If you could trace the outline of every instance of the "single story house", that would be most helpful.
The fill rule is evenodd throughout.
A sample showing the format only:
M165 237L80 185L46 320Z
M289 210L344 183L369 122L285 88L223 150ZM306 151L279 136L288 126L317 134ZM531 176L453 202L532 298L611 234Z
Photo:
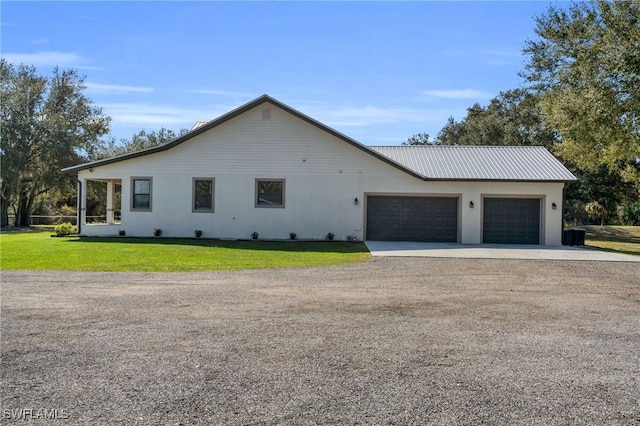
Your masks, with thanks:
M124 230L128 236L152 236L157 227L168 237L192 237L195 230L202 230L205 238L249 238L256 231L261 238L287 239L292 231L301 239L323 239L330 232L340 239L454 242L465 244L489 243L559 245L562 241L563 188L566 183L577 179L544 147L424 146L366 146L269 96L264 95L207 123L201 123L189 132L163 145L128 154L66 168L63 172L78 176L80 233L85 236L111 236ZM107 223L93 224L86 220L86 187L88 181L100 181L107 185ZM120 191L120 206L114 206L115 187ZM121 210L121 221L115 224L113 210Z

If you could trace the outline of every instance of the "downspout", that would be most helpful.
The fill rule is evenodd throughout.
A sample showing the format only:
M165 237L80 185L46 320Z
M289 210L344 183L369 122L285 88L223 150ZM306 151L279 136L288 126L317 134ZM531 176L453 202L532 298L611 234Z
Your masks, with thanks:
M79 235L81 234L81 230L82 208L82 181L76 178L76 181L78 185L77 196L77 234Z
M562 193L561 215L561 241L562 245L567 245L567 243L565 240L565 231L564 233L565 227L565 192L567 184L566 181L563 186Z

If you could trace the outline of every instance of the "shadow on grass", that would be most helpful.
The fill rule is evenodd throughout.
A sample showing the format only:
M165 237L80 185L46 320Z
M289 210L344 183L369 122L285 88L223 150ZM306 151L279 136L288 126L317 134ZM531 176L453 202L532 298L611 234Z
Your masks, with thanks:
M591 245L587 243L585 247L596 250L614 253L628 254L629 255L640 256L640 251L638 250L630 250L623 248L612 248L599 246Z
M592 226L588 227L585 227L586 231L586 238L589 240L607 242L607 241L625 243L640 244L640 227L623 227L601 226Z
M67 240L66 243L77 244L108 243L115 244L145 244L185 246L191 246L248 250L271 251L308 252L358 253L367 253L369 252L364 243L360 242L320 241L228 241L201 239L177 238L143 238L127 237L123 238L103 237L81 237L76 239Z

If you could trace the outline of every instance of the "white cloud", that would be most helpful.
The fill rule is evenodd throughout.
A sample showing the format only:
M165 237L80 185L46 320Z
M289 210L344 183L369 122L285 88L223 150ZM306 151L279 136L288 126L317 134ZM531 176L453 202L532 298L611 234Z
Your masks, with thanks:
M483 49L479 51L480 54L488 56L501 57L521 57L522 53L519 51L510 50L496 49Z
M254 98L258 96L257 94L252 94L244 92L226 91L222 90L208 89L198 89L196 90L190 90L190 93L206 94L211 95L224 96L233 97Z
M141 93L150 93L154 91L153 88L148 87L134 86L117 85L109 84L103 84L87 82L86 85L88 91L93 93L108 94L118 94Z
M362 106L349 106L337 107L330 105L316 105L306 107L302 106L299 110L324 123L332 127L352 127L373 126L383 124L406 123L421 123L446 120L449 115L449 110L430 108L392 107Z
M51 42L51 39L47 38L38 38L34 40L33 39L32 44L47 44Z
M514 50L492 49L484 49L477 52L483 57L485 65L494 66L513 65L517 63L522 57L522 52Z
M189 126L200 119L203 119L202 114L202 110L167 106L132 103L110 103L102 105L104 112L112 118L112 125L134 125L143 128L168 127L174 125L187 125Z
M422 94L430 97L450 99L490 99L495 95L475 89L454 89L452 90L427 90L422 92Z
M39 66L53 66L76 65L86 62L85 58L73 52L45 51L32 53L2 53L2 57L6 59L9 63Z

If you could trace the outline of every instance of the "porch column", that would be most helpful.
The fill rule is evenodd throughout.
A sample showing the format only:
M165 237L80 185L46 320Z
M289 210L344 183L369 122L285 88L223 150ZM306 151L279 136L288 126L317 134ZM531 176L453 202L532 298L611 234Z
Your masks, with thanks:
M107 180L107 188L106 211L106 222L109 226L109 224L113 224L114 218L113 200L114 192L114 184L113 180Z
M79 208L80 224L86 224L86 216L87 194L87 179L81 179L81 195L79 198Z

